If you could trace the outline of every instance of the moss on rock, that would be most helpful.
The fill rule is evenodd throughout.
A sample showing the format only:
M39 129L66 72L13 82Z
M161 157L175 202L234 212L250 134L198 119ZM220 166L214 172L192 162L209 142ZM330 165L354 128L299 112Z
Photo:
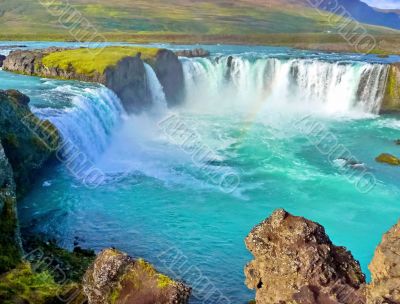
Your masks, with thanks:
M136 260L114 249L107 249L100 253L93 264L85 274L83 286L85 294L87 295L90 303L93 304L152 303L169 304L175 303L180 304L187 303L190 293L190 289L182 283L173 280L165 275L160 273L149 263L141 259Z
M0 302L6 304L24 303L31 304L63 303L57 298L60 294L64 293L69 286L62 286L56 283L52 275L48 271L38 272L34 271L29 263L21 263L18 267L7 273L3 274L0 278Z
M29 188L38 172L52 156L59 145L60 139L57 129L48 121L42 121L31 113L29 106L29 98L25 95L17 91L13 90L4 91L0 90L0 139L5 151L5 153L13 169L14 176L17 186L18 194L22 194Z
M395 112L400 111L400 63L396 63L391 65L390 65L389 69L386 83L386 87L383 101L382 105L381 112L385 113L386 112Z

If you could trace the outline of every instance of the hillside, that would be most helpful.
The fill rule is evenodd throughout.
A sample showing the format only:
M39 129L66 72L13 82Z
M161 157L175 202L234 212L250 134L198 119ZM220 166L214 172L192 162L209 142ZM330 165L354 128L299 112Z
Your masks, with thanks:
M222 0L213 1L209 0L192 1L188 0L156 0L152 1L134 0L119 0L115 1L97 0L70 0L71 5L92 23L99 32L112 34L125 33L165 33L214 34L260 34L283 33L323 33L329 31L333 32L337 30L337 25L329 22L327 16L311 8L305 7L306 0L284 0L280 1L240 0L236 1ZM45 8L40 5L40 1L22 0L0 0L0 26L2 35L43 34L67 34L68 30L59 23L58 18L51 15ZM380 28L370 27L369 30L373 33L384 33L388 31ZM58 1L58 8L62 11L66 10L68 2Z
M45 40L82 41L75 36L70 34L69 30L73 23L69 18L72 13L78 13L92 24L96 31L102 34L107 41L123 41L139 43L159 42L182 43L218 43L283 45L307 48L354 52L354 47L348 44L338 33L344 21L340 18L332 18L330 13L310 7L308 0L176 0L117 0L113 1L99 0L40 1L22 0L0 0L0 40ZM364 25L368 32L377 37L378 43L375 53L398 53L400 43L397 31L384 27L369 25ZM56 14L52 14L39 3L50 3L51 12L61 14L62 24ZM360 0L339 0L349 4L353 3L360 4ZM387 14L370 8L378 14ZM92 28L88 33L94 33Z

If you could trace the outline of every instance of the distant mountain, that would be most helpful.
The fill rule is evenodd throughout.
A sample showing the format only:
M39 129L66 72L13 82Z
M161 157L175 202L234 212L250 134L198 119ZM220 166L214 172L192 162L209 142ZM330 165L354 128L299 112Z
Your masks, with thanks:
M375 8L370 7L365 3L359 0L338 0L339 5L345 8L350 14L352 18L360 22L369 24L382 26L391 28L396 29L400 29L400 18L399 14L393 11L387 10L379 10ZM320 7L327 11L337 13L338 11L331 3L336 1L325 0ZM303 2L302 0L299 1Z

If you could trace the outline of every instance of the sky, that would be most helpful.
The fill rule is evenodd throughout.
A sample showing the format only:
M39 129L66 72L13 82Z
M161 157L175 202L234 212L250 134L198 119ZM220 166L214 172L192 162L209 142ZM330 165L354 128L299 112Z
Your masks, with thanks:
M400 9L400 0L361 0L371 6L381 8L396 9Z

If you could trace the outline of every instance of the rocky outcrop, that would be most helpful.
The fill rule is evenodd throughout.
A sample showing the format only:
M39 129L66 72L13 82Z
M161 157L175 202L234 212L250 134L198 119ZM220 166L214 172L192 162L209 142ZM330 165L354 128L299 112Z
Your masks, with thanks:
M181 63L176 55L172 51L166 50L160 50L157 55L156 60L154 65L154 69L159 80L164 90L165 95L169 106L175 106L180 104L183 102L184 94L184 79L183 68Z
M359 264L345 248L333 245L322 226L306 219L292 215L283 210L277 210L266 220L254 228L246 239L246 246L256 258L245 267L246 285L252 289L256 289L256 303L262 304L293 303L316 304L321 303L332 304L339 303L348 304L365 303L364 287L365 279Z
M385 113L396 112L400 111L400 63L394 63L390 65L386 83L386 87L381 109L381 113Z
M399 222L383 236L382 241L375 251L375 254L369 268L371 272L372 280L371 284L368 287L368 304L382 304L386 303L391 304L396 304L400 303L400 222Z
M178 56L191 58L196 57L208 57L210 56L210 52L202 48L195 48L197 49L189 50L176 51L175 54Z
M16 72L28 75L37 75L43 77L76 80L90 82L95 82L103 84L115 92L120 99L125 108L128 113L137 113L143 111L153 103L147 80L147 75L145 67L145 62L152 66L164 90L168 105L173 106L180 104L183 100L184 88L184 84L183 67L177 56L171 51L163 49L158 51L154 58L143 60L138 52L137 56L130 57L126 57L118 61L115 65L111 65L102 72L95 71L89 75L77 73L71 64L63 68L56 66L49 67L43 64L43 58L48 54L65 50L61 48L51 48L43 50L21 51L20 50L11 52L4 62L4 69L8 71Z
M384 154L380 154L377 158L376 156L376 161L380 163L383 163L388 164L394 166L400 166L400 159L393 155L386 153L382 153Z
M88 299L88 304L107 304L116 303L125 304L136 303L151 304L155 303L164 304L181 304L188 303L190 293L190 289L182 283L174 281L164 275L160 274L149 264L142 260L136 260L114 249L108 249L101 252L85 274L83 282L83 289Z
M274 212L269 218L253 229L246 239L246 246L256 258L245 267L246 281L249 288L256 289L256 304L338 304L400 304L400 221L383 236L382 241L377 248L372 261L369 266L372 282L367 285L358 263L344 247L337 247L331 243L322 226L303 218L294 216L281 209Z
M107 68L105 72L104 83L107 87L114 91L121 100L125 108L128 113L135 113L140 112L151 106L152 102L151 95L148 85L146 71L144 64L139 55L135 57L127 57L118 62L116 66L114 67Z
M0 207L0 273L8 270L14 267L20 262L21 252L21 247L18 229L16 207L16 195L24 192L33 181L33 179L38 172L51 157L54 152L51 145L58 145L59 136L54 127L49 122L40 120L32 114L28 106L29 98L17 91L13 90L4 91L0 90Z
M59 144L60 139L57 129L48 121L42 121L32 114L28 105L30 101L28 97L15 90L0 91L0 138L6 155L12 167L14 173L14 177L17 187L18 193L24 193L34 181L39 171L53 156Z

